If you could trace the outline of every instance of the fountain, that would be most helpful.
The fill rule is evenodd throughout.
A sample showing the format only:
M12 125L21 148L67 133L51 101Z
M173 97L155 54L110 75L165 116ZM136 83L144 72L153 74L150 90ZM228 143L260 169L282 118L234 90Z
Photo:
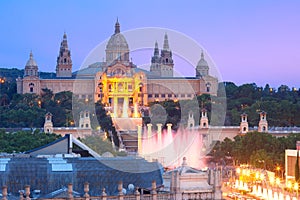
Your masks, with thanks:
M189 162L190 166L198 169L202 169L207 166L204 159L205 155L203 143L203 138L201 134L195 130L191 129L180 129L175 133L171 128L172 124L167 124L167 130L161 130L162 124L157 124L157 131L152 130L152 124L148 124L146 129L141 133L141 128L138 129L138 133L139 155L151 161L151 160L155 159L161 162L165 167L174 168L180 166L183 157L186 157Z

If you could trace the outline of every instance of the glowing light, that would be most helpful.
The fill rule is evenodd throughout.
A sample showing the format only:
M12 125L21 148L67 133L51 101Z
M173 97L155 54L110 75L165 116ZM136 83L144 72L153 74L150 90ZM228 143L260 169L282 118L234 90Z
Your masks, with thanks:
M141 146L140 155L141 156L150 161L153 159L157 159L166 167L172 168L180 166L182 162L183 157L186 157L188 165L195 168L200 169L206 167L205 152L201 151L203 144L202 135L197 132L192 130L178 130L176 133L165 130L159 131L154 131L152 128L152 133L151 137L148 137L148 130L146 129L143 133L141 141L142 142Z
M297 182L295 183L294 184L294 190L296 190L296 192L299 188L299 186Z
M276 185L280 185L280 178L277 177L276 180Z

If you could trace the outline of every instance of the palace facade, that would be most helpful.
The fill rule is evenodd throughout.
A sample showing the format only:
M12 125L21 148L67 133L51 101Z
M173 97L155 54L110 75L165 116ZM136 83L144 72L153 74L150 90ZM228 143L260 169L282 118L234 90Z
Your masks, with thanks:
M54 94L63 91L71 91L76 97L96 101L102 101L111 112L113 117L139 117L138 109L144 106L147 106L149 102L158 101L162 101L168 99L176 100L191 99L198 95L205 94L216 95L218 87L218 79L209 74L209 66L206 60L203 52L199 55L200 59L195 69L195 77L173 77L174 63L171 50L169 46L168 35L165 33L163 47L160 51L157 41L155 44L154 53L151 59L151 65L149 71L139 68L129 60L130 49L125 37L120 31L120 25L118 20L115 25L115 29L114 33L110 38L106 46L106 60L102 62L97 62L85 68L78 71L72 72L72 64L71 53L68 47L67 36L68 35L64 34L57 59L56 74L44 76L40 75L38 71L38 66L31 52L24 71L24 77L17 78L17 92L22 94L27 93L32 93L41 94L42 90L46 88L51 90Z

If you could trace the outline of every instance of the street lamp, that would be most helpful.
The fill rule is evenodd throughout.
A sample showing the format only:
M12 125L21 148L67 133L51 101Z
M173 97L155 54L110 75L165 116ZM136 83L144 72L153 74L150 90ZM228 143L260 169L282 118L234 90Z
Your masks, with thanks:
M297 196L297 200L298 198L298 192L299 186L297 182L295 182L294 185L294 190L296 190Z
M291 192L292 184L292 182L290 181L287 182L287 187L289 190L289 192Z

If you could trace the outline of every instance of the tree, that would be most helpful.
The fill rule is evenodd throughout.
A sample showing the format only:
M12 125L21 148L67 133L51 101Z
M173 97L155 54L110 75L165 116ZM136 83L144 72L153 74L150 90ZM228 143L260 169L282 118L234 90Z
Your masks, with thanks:
M96 135L91 135L93 136L87 136L86 138L82 139L82 142L88 146L100 155L106 152L109 152L116 156L124 156L127 154L124 152L119 152L114 150L110 141L102 139L100 136Z

